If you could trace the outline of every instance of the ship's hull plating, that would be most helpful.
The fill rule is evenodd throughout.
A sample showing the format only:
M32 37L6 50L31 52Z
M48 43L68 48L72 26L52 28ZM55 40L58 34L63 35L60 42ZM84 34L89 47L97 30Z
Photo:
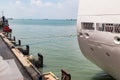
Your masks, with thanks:
M79 0L78 18L77 23L77 29L78 43L79 41L80 48L84 56L88 58L91 61L97 65L109 74L118 80L120 80L120 4L120 0Z
M102 16L103 17L101 20L101 16L100 16L96 17L86 17L88 18L81 16L78 17L77 28L78 40L80 48L84 56L94 63L101 68L106 72L118 80L120 80L120 46L119 39L117 44L116 39L117 38L115 37L120 38L120 33L116 33L101 31L96 30L96 22L100 23L120 23L120 18L119 20L117 15L116 17L118 18L114 20L113 17L114 16L110 17L108 17L108 15L106 19L104 18L107 16ZM82 29L81 22L87 22L85 21L90 22L95 22L94 25L95 23L95 30L86 30ZM119 22L116 22L117 21Z

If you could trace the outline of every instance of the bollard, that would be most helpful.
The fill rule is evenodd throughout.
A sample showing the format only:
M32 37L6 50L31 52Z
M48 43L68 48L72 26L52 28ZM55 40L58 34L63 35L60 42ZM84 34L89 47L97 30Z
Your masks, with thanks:
M26 45L26 48L25 55L29 55L29 45Z
M62 71L61 80L71 80L71 75L64 70L62 68L61 73Z
M9 33L7 32L6 32L6 36L7 38Z
M40 67L43 67L43 55L39 53L38 54L38 63Z
M13 44L16 45L16 40L15 36L13 36L13 40L11 39Z
M15 35L13 38L13 41L16 41Z
M18 45L21 46L21 40L18 40Z
M13 42L15 46L21 46L21 40L18 40L18 44L17 42Z
M26 45L26 49L24 49L20 47L18 49L25 55L29 55L29 45Z
M43 67L43 55L39 53L38 54L38 60L34 62L36 63L34 65L38 68Z
M12 36L13 35L9 34L10 39L11 41Z

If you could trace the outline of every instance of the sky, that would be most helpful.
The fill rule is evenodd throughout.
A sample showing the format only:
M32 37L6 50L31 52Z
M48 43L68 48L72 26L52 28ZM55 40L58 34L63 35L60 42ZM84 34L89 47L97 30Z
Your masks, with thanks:
M0 8L1 12L4 11L4 15L7 17L9 17L19 19L75 19L77 18L78 6L78 1L80 0L1 0L0 3Z

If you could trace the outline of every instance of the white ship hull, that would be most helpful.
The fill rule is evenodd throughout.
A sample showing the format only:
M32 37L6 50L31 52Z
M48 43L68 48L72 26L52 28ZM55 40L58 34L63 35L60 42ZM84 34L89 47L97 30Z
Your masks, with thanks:
M78 15L77 28L77 33L79 45L82 52L84 56L101 68L106 72L118 80L120 80L120 15L118 13L118 7L117 10L114 6L114 5L117 6L113 3L114 4L110 6L113 6L113 10L111 11L110 11L106 8L102 9L107 12L101 12L97 11L97 9L98 7L100 11L101 10L100 6L102 5L98 4L97 8L96 6L96 11L92 9L90 8L92 7L84 7L86 6L84 1L90 1L88 0L81 0L80 3L82 6L80 4L79 9ZM120 3L120 1L116 0L116 2L112 0L111 1L111 2ZM88 2L87 5L90 5L91 3L92 2ZM92 11L88 10L89 8L94 11ZM93 2L93 3L97 3L98 0L95 1L97 2ZM101 2L103 1L104 3L104 0L102 0L101 1ZM106 1L108 1L109 0L105 0ZM111 12L114 11L114 13ZM93 0L94 1L96 0ZM119 10L120 12L120 9Z

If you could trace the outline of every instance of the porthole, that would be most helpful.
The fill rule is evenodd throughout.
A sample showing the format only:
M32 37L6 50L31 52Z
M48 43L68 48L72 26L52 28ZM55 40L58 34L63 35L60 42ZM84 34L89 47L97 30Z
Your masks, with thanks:
M83 37L83 33L79 33L79 36L82 37Z
M116 37L118 36L114 37L114 40L115 44L120 44L120 37Z
M85 33L85 38L89 38L89 34L87 33Z

